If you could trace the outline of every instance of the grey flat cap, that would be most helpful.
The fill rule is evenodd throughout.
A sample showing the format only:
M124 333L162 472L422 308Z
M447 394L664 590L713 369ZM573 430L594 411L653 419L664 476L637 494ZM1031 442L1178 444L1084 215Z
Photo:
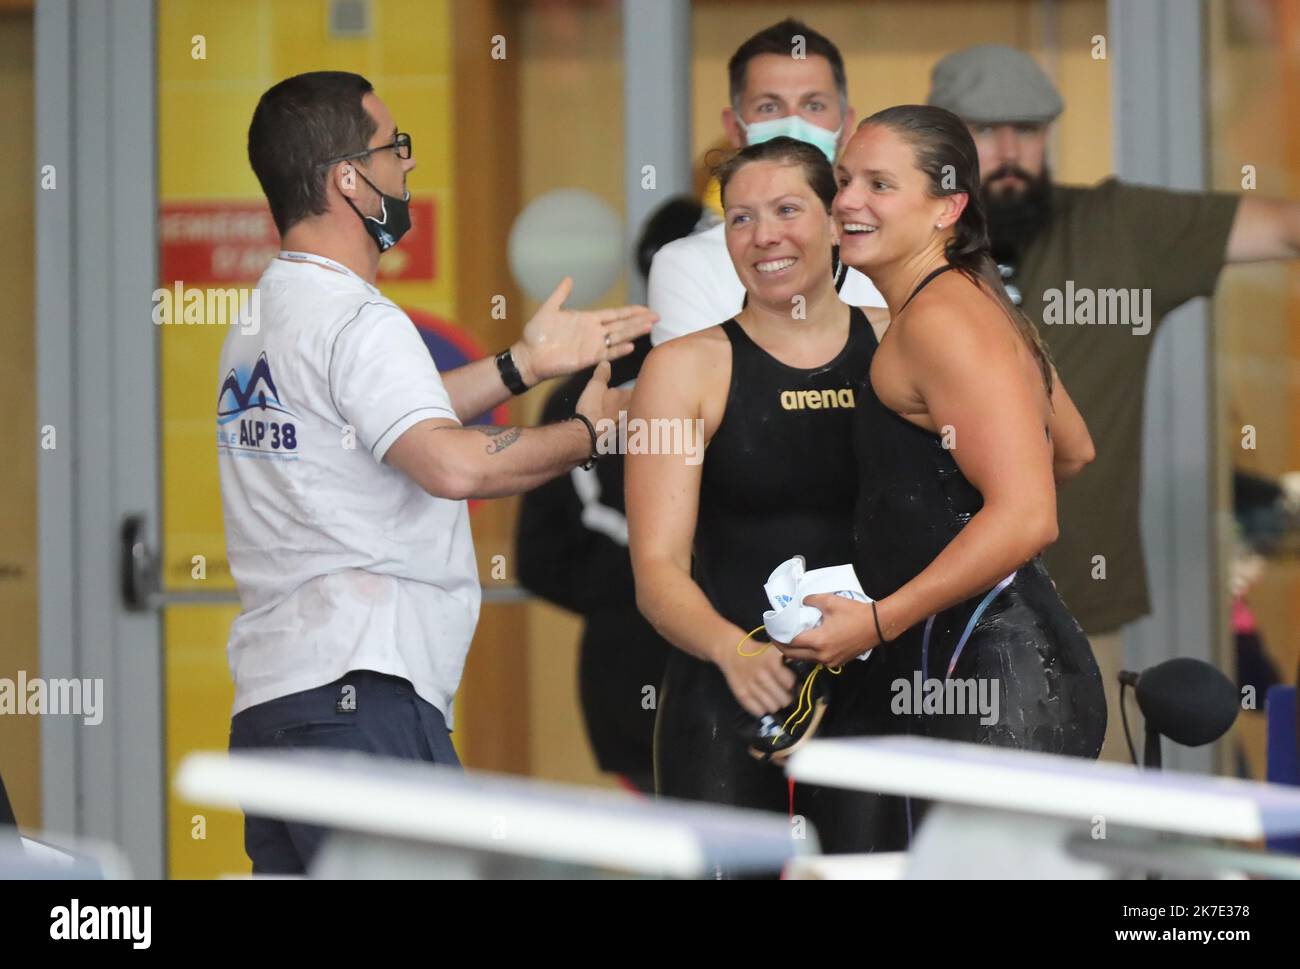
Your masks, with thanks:
M1031 56L1020 50L999 44L989 44L967 48L947 55L933 67L928 103L951 111L968 122L981 123L1027 122L1044 124L1053 121L1063 110L1063 101L1055 86Z

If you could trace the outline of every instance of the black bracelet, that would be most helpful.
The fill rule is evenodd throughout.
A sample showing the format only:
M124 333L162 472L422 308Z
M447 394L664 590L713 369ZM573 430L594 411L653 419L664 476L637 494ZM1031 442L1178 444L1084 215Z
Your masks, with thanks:
M890 642L884 636L879 622L876 601L872 600L871 604L875 625L880 643L885 643Z
M586 416L576 412L570 419L575 420L580 420L585 426L589 434L591 443L591 452L589 457L585 462L579 466L584 470L591 470L594 466L598 456L596 432L591 422Z
M511 350L508 348L495 356L495 361L504 384L514 396L521 395L529 389L525 384L514 360Z

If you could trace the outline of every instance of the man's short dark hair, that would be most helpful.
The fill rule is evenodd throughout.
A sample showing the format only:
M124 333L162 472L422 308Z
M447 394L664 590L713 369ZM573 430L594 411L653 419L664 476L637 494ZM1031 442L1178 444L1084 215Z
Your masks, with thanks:
M331 71L299 74L279 82L261 95L248 132L248 158L267 198L275 224L282 235L301 220L327 211L326 170L323 162L365 150L376 129L376 123L361 103L364 95L374 90L370 82L358 74Z
M789 57L794 53L796 41L801 37L803 56L822 56L829 62L842 109L848 108L847 85L843 59L837 47L826 37L798 20L788 18L759 32L748 39L735 51L728 64L730 95L733 108L739 111L746 86L748 65L755 57L765 54L778 54Z

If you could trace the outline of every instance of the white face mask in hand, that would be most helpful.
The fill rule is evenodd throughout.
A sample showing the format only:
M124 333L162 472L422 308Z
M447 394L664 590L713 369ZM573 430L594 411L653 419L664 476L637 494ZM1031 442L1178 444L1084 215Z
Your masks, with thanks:
M763 614L767 635L774 641L788 645L798 634L822 624L821 610L803 604L804 598L810 595L832 593L864 603L872 601L863 591L852 566L848 564L806 571L803 556L795 556L775 568L764 587L773 609ZM871 654L869 649L857 658L865 659Z

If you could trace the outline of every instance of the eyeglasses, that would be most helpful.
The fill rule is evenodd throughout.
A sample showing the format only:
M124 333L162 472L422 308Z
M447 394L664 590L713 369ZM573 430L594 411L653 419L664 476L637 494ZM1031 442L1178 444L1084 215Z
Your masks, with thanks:
M412 143L410 134L398 132L393 143L372 147L356 153L340 156L318 164L317 168L323 168L344 161L361 158L375 152L387 149L393 149L399 158L405 160L410 158L412 153Z

